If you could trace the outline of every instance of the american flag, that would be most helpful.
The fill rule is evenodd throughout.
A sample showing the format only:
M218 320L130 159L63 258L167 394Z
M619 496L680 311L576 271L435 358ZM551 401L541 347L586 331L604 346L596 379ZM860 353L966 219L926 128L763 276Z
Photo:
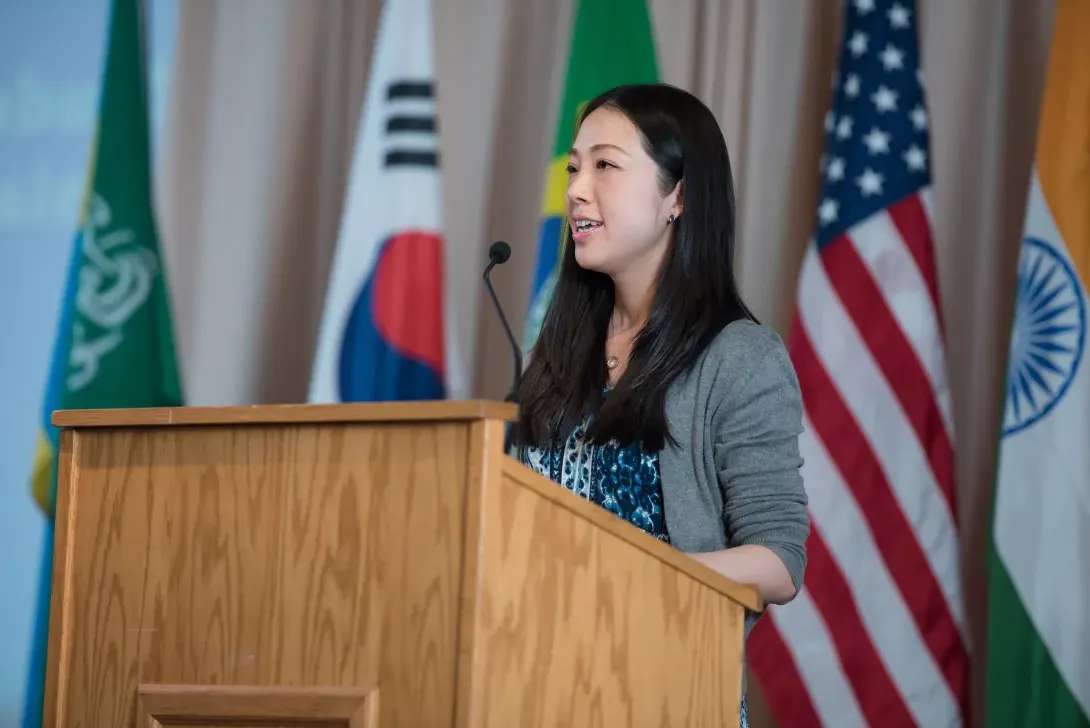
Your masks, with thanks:
M959 566L959 538L955 503L953 427L930 217L929 124L920 72L916 5L909 0L849 0L832 101L825 123L826 137L814 237L803 262L789 347L803 393L805 430L800 441L813 526L804 588L790 605L772 608L750 636L747 654L773 712L782 726L917 726L937 728L967 724L968 664L966 625Z

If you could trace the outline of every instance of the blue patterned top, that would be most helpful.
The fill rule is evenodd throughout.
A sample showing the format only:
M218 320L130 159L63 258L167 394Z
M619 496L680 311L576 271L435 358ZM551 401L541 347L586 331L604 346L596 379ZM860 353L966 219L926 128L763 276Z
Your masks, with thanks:
M658 452L645 452L638 441L623 447L613 443L603 444L586 443L587 422L573 429L562 446L556 443L545 449L530 447L526 449L524 460L531 469L622 518L655 537L670 543L664 516Z

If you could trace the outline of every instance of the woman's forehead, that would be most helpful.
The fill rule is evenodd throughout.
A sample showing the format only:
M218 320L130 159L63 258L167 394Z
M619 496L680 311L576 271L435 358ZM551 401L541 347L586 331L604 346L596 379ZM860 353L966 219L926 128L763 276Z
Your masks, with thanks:
M600 108L591 113L582 123L572 147L574 153L585 154L607 145L629 154L633 154L640 146L639 132L633 123L623 114L612 109Z

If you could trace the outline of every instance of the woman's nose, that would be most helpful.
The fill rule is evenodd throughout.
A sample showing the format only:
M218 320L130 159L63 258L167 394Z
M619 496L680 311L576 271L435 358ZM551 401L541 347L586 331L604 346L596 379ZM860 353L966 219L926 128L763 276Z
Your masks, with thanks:
M590 184L585 175L580 172L575 172L570 176L567 192L569 199L574 202L585 203L589 201L590 197Z

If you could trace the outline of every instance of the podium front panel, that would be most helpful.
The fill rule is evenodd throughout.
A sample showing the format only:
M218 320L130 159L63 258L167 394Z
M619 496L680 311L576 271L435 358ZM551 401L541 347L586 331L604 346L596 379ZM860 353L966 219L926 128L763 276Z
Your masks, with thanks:
M215 713L236 694L241 706L258 689L289 691L298 710L312 711L293 719L316 718L330 708L329 689L351 689L378 705L379 726L448 726L453 710L469 423L204 426L63 430L45 725L66 728L147 725L149 711L138 694L160 695L167 686L197 701L193 710ZM237 686L210 703L208 686Z

